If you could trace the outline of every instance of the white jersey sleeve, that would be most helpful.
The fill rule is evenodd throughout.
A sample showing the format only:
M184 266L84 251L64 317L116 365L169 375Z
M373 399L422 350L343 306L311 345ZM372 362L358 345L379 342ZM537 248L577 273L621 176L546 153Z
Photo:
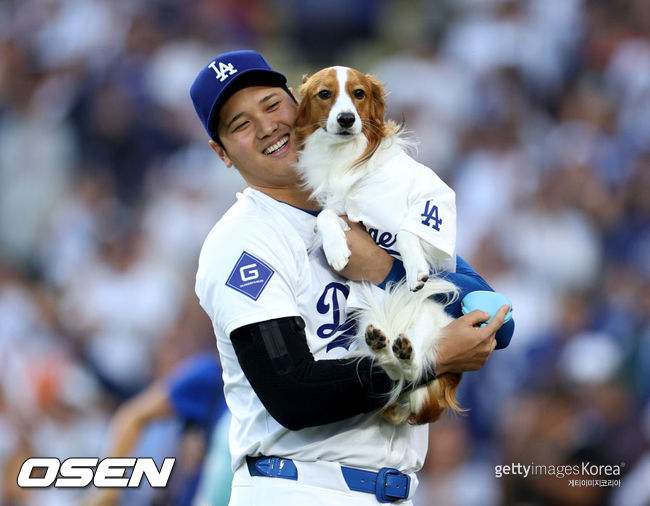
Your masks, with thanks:
M408 212L400 228L418 236L435 249L437 258L442 261L455 257L456 249L456 214L455 193L434 171L419 163L404 153L398 158L400 167L403 171L408 166L408 172L412 174L412 183L408 196Z
M234 218L218 223L206 239L200 255L195 288L201 304L217 329L227 336L234 330L249 324L283 317L299 315L297 298L299 290L296 282L304 277L303 269L306 259L300 255L300 248L292 244L292 237L285 233L281 233L263 218L256 220Z

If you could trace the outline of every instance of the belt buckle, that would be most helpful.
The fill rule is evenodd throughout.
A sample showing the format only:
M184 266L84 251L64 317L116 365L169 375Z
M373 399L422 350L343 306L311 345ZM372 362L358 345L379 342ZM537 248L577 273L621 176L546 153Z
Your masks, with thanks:
M378 471L375 487L375 493L377 500L381 503L390 503L401 499L405 499L409 496L410 482L410 477L397 469L384 467Z
M250 475L253 476L260 476L282 478L286 479L297 480L298 475L296 467L292 460L274 456L268 457L265 456L261 457L247 457L246 459Z

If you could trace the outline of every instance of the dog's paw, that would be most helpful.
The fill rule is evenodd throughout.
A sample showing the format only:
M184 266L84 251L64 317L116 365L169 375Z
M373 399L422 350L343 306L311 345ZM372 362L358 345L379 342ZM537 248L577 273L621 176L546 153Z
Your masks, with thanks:
M347 265L351 254L348 249L347 252L342 255L333 257L328 257L328 262L334 271L339 272L343 270Z
M317 229L323 246L323 250L329 265L336 271L340 271L345 268L348 263L351 253L347 243L345 232L349 227L346 222L330 209L325 209L317 216Z
M400 334L394 341L392 345L392 349L393 353L398 359L406 361L411 361L413 354L413 347L408 337L407 338L404 334Z
M428 268L424 270L413 270L407 273L407 283L410 290L414 292L418 291L424 287L424 285L429 278L429 273Z
M365 339L367 344L374 352L378 352L382 350L386 347L387 343L387 337L383 332L372 325L369 325L366 329L365 335Z
M406 279L408 288L412 291L417 291L423 288L425 283L429 278L430 267L422 247L422 242L417 236L406 230L401 229L397 235L396 248L400 252L406 273Z
M342 237L338 240L323 244L323 249L329 265L337 272L343 270L347 265L352 252L348 248L345 236L341 231Z
M429 268L427 263L423 260L422 262L411 263L406 269L406 277L408 286L411 291L417 291L423 288L425 283L429 278Z

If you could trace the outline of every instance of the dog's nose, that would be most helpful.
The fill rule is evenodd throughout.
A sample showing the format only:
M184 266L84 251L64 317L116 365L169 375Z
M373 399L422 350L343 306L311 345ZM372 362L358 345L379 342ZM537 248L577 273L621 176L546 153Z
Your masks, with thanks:
M353 113L347 112L342 112L344 113L340 113L337 117L337 121L340 126L344 128L349 128L353 125L355 121L355 117Z

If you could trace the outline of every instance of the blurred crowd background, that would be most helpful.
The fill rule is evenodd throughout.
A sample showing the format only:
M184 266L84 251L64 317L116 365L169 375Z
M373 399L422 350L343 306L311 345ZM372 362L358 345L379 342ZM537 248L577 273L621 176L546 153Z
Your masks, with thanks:
M495 353L482 371L465 374L459 398L469 414L432 424L429 453L415 505L650 505L650 133L650 7L647 0L85 0L1 0L0 5L0 504L70 505L80 492L49 489L30 492L16 488L17 469L28 456L103 456L111 414L129 398L197 352L216 348L212 328L192 292L198 252L206 233L231 204L243 181L215 157L188 98L189 85L200 68L221 50L256 48L298 88L301 75L335 63L376 74L389 90L389 116L405 125L420 142L416 158L433 168L457 191L459 251L492 285L512 299L517 329L509 348ZM494 466L514 463L558 465L584 462L622 466L621 487L574 487L554 476L496 478ZM179 455L178 468L196 466L204 449L188 443L183 431L161 426L150 430L138 450L145 456ZM167 491L133 493L127 504L167 504L183 474L179 470Z

